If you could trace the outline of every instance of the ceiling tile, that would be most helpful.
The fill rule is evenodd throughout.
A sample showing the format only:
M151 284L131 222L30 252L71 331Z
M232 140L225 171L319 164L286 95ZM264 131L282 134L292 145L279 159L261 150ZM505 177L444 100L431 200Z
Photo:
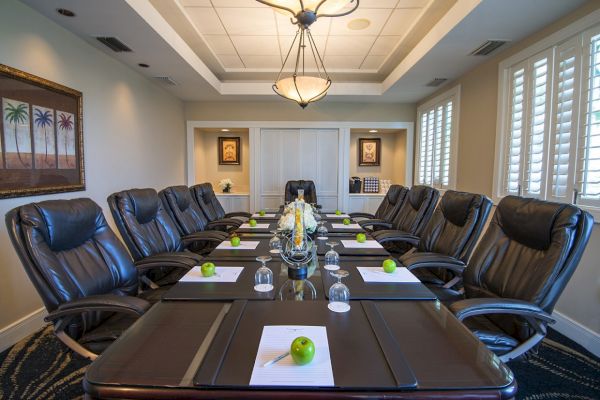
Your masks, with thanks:
M327 47L325 52L326 56L366 56L368 53L376 38L375 36L330 36L327 43Z
M396 8L422 8L426 7L430 0L399 0L398 4Z
M185 8L191 19L198 29L202 34L224 34L226 33L214 9L210 8L203 8L194 7L190 8Z
M375 41L369 55L378 56L382 55L386 56L390 54L401 38L401 36L379 36Z
M212 0L212 4L213 4L215 8L269 8L267 6L254 0Z
M279 56L265 56L247 55L243 55L242 58L246 68L273 68L277 69L281 68L281 60Z
M397 9L393 11L393 12L391 17L385 26L381 34L384 35L398 35L403 36L408 30L415 20L419 16L422 11L421 9Z
M276 23L273 14L274 13L269 7L263 8L220 8L216 9L227 31L231 35L277 35Z
M294 41L294 36L280 36L279 39L281 50L281 54L285 57L290 49L293 39ZM313 36L314 41L322 58L324 54L327 38L326 36ZM292 52L295 54L298 44L298 38L294 45L295 50ZM307 55L311 47L306 47Z
M220 55L236 55L235 49L228 35L204 35L204 38L207 42L215 54Z
M376 56L369 56L364 60L362 65L361 65L360 69L364 70L368 69L369 70L378 70L381 65L385 59L387 57L378 55Z
M398 0L360 0L359 9L378 8L385 8L392 9L396 7ZM346 7L353 8L355 3L353 2Z
M378 35L389 16L392 10L386 9L360 9L360 8L353 13L343 17L331 18L331 24L330 35L350 35L355 36L374 35ZM366 19L370 21L370 25L366 29L358 30L353 30L348 28L348 23L355 19Z
M277 36L231 36L231 40L233 41L235 47L240 55L271 55L280 56L280 51Z
M364 57L360 56L326 56L324 62L325 66L328 70L337 69L358 69Z
M179 0L182 6L187 7L212 7L211 2L210 0Z
M221 61L225 68L244 68L244 66L240 58L236 55L219 55L218 57L220 61Z

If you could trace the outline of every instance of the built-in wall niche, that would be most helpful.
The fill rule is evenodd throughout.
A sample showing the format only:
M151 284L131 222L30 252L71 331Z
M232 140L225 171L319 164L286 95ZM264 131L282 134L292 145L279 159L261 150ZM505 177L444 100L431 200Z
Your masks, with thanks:
M196 183L211 182L217 195L221 190L218 185L220 180L228 178L232 180L234 184L232 192L232 195L241 194L247 195L250 190L250 174L249 129L241 128L196 128L194 131L194 151L195 179ZM220 156L225 164L219 162L220 160L219 149L220 147L219 138L227 138L225 141L228 145L225 155ZM237 149L230 147L234 140L227 140L227 139L240 138L239 145L239 164L234 164L237 153Z
M368 177L376 177L382 180L390 180L394 184L399 184L406 185L406 161L407 133L405 129L351 129L350 134L349 175L352 177L357 176L361 178ZM374 139L379 138L381 142L378 166L359 166L360 150L359 139Z

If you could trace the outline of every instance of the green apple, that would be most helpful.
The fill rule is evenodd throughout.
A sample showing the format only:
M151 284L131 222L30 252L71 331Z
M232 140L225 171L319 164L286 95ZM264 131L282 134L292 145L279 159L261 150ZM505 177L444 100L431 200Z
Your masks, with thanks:
M383 270L387 273L393 273L396 269L397 266L395 261L391 259L385 259L382 264Z
M201 265L201 272L204 277L210 277L214 275L215 273L215 264L211 262L207 262Z
M356 240L358 243L362 243L366 242L367 238L365 234L363 233L358 233L356 236Z
M239 237L237 236L235 236L230 239L231 246L232 245L234 247L238 247L240 245L241 241Z
M304 365L309 363L313 360L315 353L315 346L312 340L304 336L300 336L293 340L290 349L290 353L295 363L299 365Z
M335 214L339 216L340 215L343 213L339 210L337 210L336 209Z
M260 216L264 216L266 213L266 211L264 210L260 210L259 213Z
M254 219L250 219L249 222L250 227L256 227L257 223L258 222Z
M351 221L350 219L346 218L343 220L343 224L346 225L350 225Z

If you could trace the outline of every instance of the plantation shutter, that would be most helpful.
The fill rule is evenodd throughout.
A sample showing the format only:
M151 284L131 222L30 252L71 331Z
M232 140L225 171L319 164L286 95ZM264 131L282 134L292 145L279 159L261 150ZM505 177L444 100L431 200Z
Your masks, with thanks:
M510 69L511 84L510 85L509 126L509 137L507 143L505 166L506 176L504 190L506 194L520 194L521 168L521 152L525 111L525 65L518 65Z
M441 157L442 173L441 186L444 188L448 188L450 179L449 180L450 165L451 143L452 132L453 126L453 100L451 100L446 103L445 108L445 116L443 120L443 144L441 147Z

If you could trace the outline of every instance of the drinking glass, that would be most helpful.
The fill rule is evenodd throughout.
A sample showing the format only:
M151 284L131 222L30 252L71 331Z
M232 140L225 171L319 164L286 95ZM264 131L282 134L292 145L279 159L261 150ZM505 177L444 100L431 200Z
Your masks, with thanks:
M279 236L279 232L278 230L274 230L270 232L274 235L270 240L269 243L269 248L271 253L280 253L282 245L281 240Z
M349 289L346 285L341 282L342 278L349 276L348 272L344 270L336 270L329 273L336 278L337 278L337 282L332 285L329 290L329 302L328 307L331 311L338 312L345 312L349 311L351 307L349 303L350 299L350 293Z
M326 243L329 247L330 245L330 249L325 255L325 263L324 268L331 271L339 270L339 254L333 248L339 244L338 242L328 242Z
M272 260L272 256L260 256L255 259L262 263L262 267L258 268L255 274L255 283L254 290L261 292L267 292L273 290L273 273L266 265L266 263Z
M320 240L327 239L328 234L328 230L326 226L325 225L325 221L321 220L319 221L318 222L317 235L317 239L322 239Z

